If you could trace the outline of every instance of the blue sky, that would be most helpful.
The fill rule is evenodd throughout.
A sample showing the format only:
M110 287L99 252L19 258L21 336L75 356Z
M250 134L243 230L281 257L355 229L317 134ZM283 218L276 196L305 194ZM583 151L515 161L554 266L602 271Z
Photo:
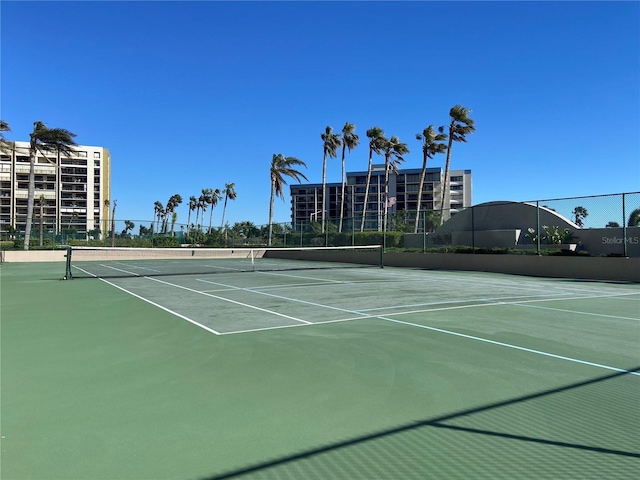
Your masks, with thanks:
M233 181L239 198L227 206L226 221L267 224L270 192L269 165L274 152L306 161L304 172L312 183L321 183L322 163L321 133L328 124L339 132L347 121L355 124L363 143L347 156L347 171L365 170L368 159L365 131L376 125L410 145L404 168L420 168L422 158L416 135L429 125L446 125L450 108L459 103L472 110L477 130L466 143L453 145L452 168L473 170L473 204L497 200L519 201L640 191L640 2L372 2L221 2L32 2L3 0L0 4L1 28L0 117L11 124L10 140L26 140L35 120L76 132L78 144L106 146L112 154L112 199L118 200L117 219L152 221L155 200L165 203L176 192L186 201L178 209L178 223L187 222L187 199L205 188L220 188ZM290 221L290 197L276 203L274 222ZM327 182L340 182L340 158L328 160ZM445 155L439 155L428 166L444 166ZM214 225L221 221L221 205L214 211Z

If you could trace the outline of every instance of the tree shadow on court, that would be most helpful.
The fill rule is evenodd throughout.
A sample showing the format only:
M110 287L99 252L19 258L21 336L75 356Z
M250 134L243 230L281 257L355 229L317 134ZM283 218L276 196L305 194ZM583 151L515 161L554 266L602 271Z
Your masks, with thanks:
M245 478L348 479L433 478L465 478L490 477L501 474L531 478L568 476L578 478L581 472L594 476L630 476L637 470L640 453L638 438L640 415L637 411L637 378L630 374L640 372L640 367L487 405L410 423L310 449L200 479L211 480Z

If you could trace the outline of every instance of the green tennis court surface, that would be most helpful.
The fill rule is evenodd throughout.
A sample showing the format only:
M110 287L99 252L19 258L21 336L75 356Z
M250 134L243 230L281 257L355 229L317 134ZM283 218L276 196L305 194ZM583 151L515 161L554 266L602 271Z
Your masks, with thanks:
M592 282L489 274L385 268L359 268L180 275L138 276L62 281L64 264L1 264L2 403L1 407L2 479L241 479L633 478L640 469L640 285Z

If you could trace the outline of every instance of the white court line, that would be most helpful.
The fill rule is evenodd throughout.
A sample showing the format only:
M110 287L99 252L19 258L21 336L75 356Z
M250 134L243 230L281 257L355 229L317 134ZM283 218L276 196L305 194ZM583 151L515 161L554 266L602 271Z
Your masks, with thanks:
M328 309L337 310L342 312L346 311L341 308L328 305L324 304L319 304L317 303L279 295L271 294L266 292L254 290L250 288L236 287L236 286L213 282L201 279L195 279L198 281L205 283L221 286L256 294L285 300L289 301ZM309 322L307 323L314 324L318 322ZM368 315L363 313L362 315ZM326 323L325 321L320 323Z
M384 316L371 316L367 318L373 318L386 321L429 330L473 340L491 344L535 354L572 362L619 372L628 373L633 375L640 376L640 372L635 372L610 366L559 355L506 343L456 332L452 331L394 319ZM358 315L363 313L359 311L343 309L335 307L319 304L312 304L314 305L337 310ZM225 335L237 333L245 333L266 330L266 329L253 329L245 331L224 333ZM476 305L478 306L501 305L508 304L511 302L499 302L492 304ZM262 293L253 291L246 289L240 290L246 290L252 293ZM467 308L470 306L459 306L454 308ZM288 299L284 296L279 298L296 301L294 299ZM267 329L281 328L282 327L271 327ZM403 312L402 314L414 313L412 312ZM516 304L520 302L512 302L512 304ZM531 300L535 302L540 300ZM306 304L311 302L302 302ZM330 323L328 322L319 322L322 323ZM363 319L361 317L355 319ZM345 319L340 321L347 321Z
M307 327L307 325L299 324L295 325L274 326L270 327L261 327L252 329L248 329L240 331L230 332L221 333L220 335L232 335L242 333L249 333L266 331L273 330L298 327ZM367 317L362 317L347 319L342 319L330 320L311 324L316 325L332 323L338 323L345 322L358 319L369 318L379 318L375 317L365 316Z
M187 321L208 331L217 335L221 335L221 333L206 326L177 312L167 308L159 304L139 295L132 292L124 288L102 278L98 279L102 281L117 288L118 289L139 299L161 309L182 319Z
M536 305L520 304L515 304L513 305L524 307L541 309L577 314L582 315L586 315L602 317L616 319L636 321L640 322L640 318L625 317L619 316L586 312L571 310L561 309L549 307L540 306Z
M160 270L154 269L140 266L133 264L124 263L120 262L116 262L115 264L125 266L130 268L148 271L160 273L162 271ZM115 270L115 267L111 267L107 265L102 264L100 265L109 268L114 268Z
M279 273L275 272L257 271L257 273L264 275L283 276L293 278L297 278L309 280L312 280L329 284L334 283L344 283L339 280L328 279L324 279L316 277L310 277L298 275Z
M514 290L525 290L529 292L539 290L546 292L552 287L558 291L565 291L565 294L582 294L590 292L598 294L602 293L602 288L587 288L583 285L577 286L563 282L561 278L553 279L549 282L537 281L530 279L523 280L519 278L517 284L493 279L482 278L483 285L487 285ZM442 274L429 270L428 275L411 274L420 272L417 270L411 270L406 272L396 273L392 271L385 271L385 275L403 278L407 280L418 280L426 282L424 283L455 284L457 289L463 288L466 284L475 285L478 283L478 276L475 275L471 276L453 273L452 271L450 275ZM640 294L637 291L628 294ZM398 267L388 267L392 269Z
M563 356L537 350L527 348L474 336L437 328L389 318L385 317L379 317L378 318L391 322L438 332L461 337L487 343L536 354L577 363L596 367L614 371L624 373L640 376L640 372L636 372L600 364L586 361L570 357Z
M136 277L140 277L141 275L137 273L128 271L126 270L117 268L109 265L101 264L100 265L100 266L114 270L131 275Z
M605 365L550 353L506 343L447 330L395 319L384 316L366 316L370 318L374 318L393 323L405 325L451 335L517 350L576 363L633 375L640 377L640 373ZM261 331L289 327L283 326L264 328L242 331L222 333L217 332L176 312L170 310L158 304L103 279L99 279L106 283L112 285L121 290L177 316L217 335L225 335ZM262 311L299 321L306 324L314 325L314 323L298 319L257 307L199 291L149 277L143 278L186 290ZM339 310L357 315L367 315L359 311L343 309L320 304L314 304L317 306ZM523 302L499 302L494 304L485 304L476 306L483 306L513 304L517 305ZM467 308L471 306L446 307L446 309ZM413 312L403 312L402 314L415 313ZM541 300L531 300L536 302ZM552 301L556 299L548 299Z
M257 292L263 290L277 289L288 288L286 289L300 288L312 286L334 286L334 284L328 284L325 282L310 282L308 283L282 284L268 285L260 285L251 287L253 291ZM219 292L223 292L235 290L241 287L231 286L225 288L206 290L203 291L212 293ZM350 281L346 282L338 282L342 285L378 283L377 282L355 281ZM199 281L216 284L217 283L201 279L195 279Z
M195 293L231 303L260 311L292 320L305 324L312 325L313 323L298 318L283 314L270 310L247 304L222 297L201 291L164 281L151 277L143 277L143 278L174 287L186 290Z
M418 313L454 309L501 305L507 305L526 306L524 304L543 302L547 302L573 300L584 300L600 298L612 298L630 295L635 295L635 293L623 293L621 294L599 295L594 295L575 297L565 297L538 298L527 300L495 301L492 303L464 305L439 308L433 309L417 310L410 312L394 312L390 314ZM480 301L499 300L499 298L494 299L484 299L456 300L412 305L403 305L397 308L404 308L416 306L423 306L458 303L469 301ZM379 307L379 308L359 310L363 312L368 312L376 310L384 310L386 307ZM573 313L577 313L574 311L567 311ZM504 297L507 299L512 297Z
M492 302L493 305L501 304L502 301L512 299L513 302L528 301L532 300L525 300L527 297L539 299L544 295L532 295L528 296L520 295L516 296L512 296L489 298L456 299L439 301L437 302L428 302L416 304L407 304L400 306L400 308L419 307L424 307L438 305L448 305L460 303L479 302ZM386 307L378 307L359 310L363 312L371 312L396 308L395 306L388 306ZM553 298L549 299L548 294L544 300L553 300ZM523 300L516 300L513 298L518 298ZM478 304L473 304L472 306L478 306Z

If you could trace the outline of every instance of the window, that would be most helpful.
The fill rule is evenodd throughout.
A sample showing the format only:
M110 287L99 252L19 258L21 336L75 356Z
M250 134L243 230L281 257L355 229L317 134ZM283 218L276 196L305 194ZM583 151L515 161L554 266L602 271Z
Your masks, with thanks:
M452 182L461 182L463 181L463 177L461 176L452 176L451 179Z
M406 175L406 182L409 183L418 183L419 181L419 175L417 174L410 174Z
M94 159L98 159L102 158L100 156L100 152L94 152Z
M87 152L85 151L78 151L77 153L79 157L84 157L86 158L87 156Z

